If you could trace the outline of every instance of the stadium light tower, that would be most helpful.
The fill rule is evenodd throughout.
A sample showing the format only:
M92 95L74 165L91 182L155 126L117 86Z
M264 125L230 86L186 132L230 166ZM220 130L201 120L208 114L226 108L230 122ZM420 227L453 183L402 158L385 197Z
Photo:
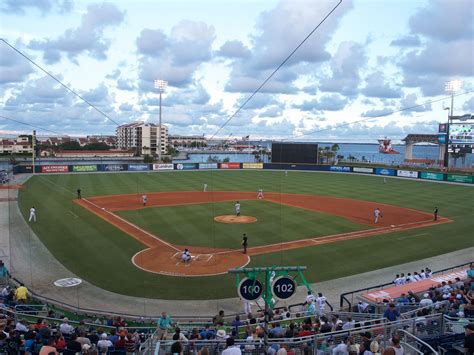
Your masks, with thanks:
M459 91L462 85L462 82L459 80L450 80L452 81L447 81L445 84L445 91L451 93L451 104L450 117L454 116L453 115L453 114L454 94L458 91Z
M159 122L158 143L158 161L161 162L161 141L162 121L162 94L166 88L168 84L168 82L164 80L155 80L154 83L154 87L159 90L160 97L159 114Z

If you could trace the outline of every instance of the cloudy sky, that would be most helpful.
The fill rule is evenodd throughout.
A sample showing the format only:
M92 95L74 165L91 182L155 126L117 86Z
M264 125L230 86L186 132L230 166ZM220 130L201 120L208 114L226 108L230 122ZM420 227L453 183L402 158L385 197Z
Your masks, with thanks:
M461 95L454 98L454 114L474 113L474 3L470 0L345 0L283 67L223 128L219 129L272 72L315 27L336 4L337 0L127 0L108 2L61 0L0 0L0 25L1 37L55 76L107 115L109 120L69 92L4 43L0 41L0 131L3 135L33 129L5 117L36 126L40 134L113 134L117 123L125 123L137 120L158 122L159 96L154 86L154 79L168 80L169 85L163 96L163 122L170 126L170 134L190 134L225 137L278 138L314 140L369 141L384 136L401 139L408 133L435 133L439 122L445 121L448 113L442 109L452 103L445 89L445 81L462 79Z

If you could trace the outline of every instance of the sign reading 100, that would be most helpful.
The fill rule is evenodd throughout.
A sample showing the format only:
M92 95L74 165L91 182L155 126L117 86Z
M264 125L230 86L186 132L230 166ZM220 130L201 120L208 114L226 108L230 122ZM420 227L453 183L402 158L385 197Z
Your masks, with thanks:
M255 279L255 280L248 278L244 278L239 284L238 289L238 293L241 298L248 301L252 301L258 299L261 295L263 291L263 287L261 282L260 281Z

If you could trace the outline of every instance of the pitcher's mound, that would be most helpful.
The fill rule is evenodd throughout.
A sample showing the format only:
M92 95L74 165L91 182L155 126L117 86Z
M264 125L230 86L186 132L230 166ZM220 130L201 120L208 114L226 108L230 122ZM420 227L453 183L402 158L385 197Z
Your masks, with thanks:
M241 223L253 223L257 221L258 220L254 217L250 216L246 216L227 215L223 215L214 217L215 222L234 224Z

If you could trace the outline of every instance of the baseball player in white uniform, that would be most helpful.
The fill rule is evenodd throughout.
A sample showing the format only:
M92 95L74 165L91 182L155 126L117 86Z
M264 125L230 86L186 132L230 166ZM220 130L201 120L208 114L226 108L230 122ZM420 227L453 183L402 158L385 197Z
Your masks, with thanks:
M260 200L264 198L263 193L263 189L259 189L257 194L257 198Z
M33 221L36 222L36 210L34 206L33 205L30 209L29 221L30 223L33 219Z
M240 216L240 212L241 206L239 202L240 201L237 201L234 206L235 208L235 210L236 216Z
M185 249L182 254L182 261L185 263L191 260L191 255L188 249Z
M208 190L208 185L205 183L203 186L203 192L207 192Z
M148 199L147 195L144 195L142 196L143 206L146 206L148 201Z
M374 211L374 223L377 224L380 216L381 218L382 216L382 214L379 208L377 207Z
M318 293L318 296L315 301L316 301L317 305L318 305L319 315L324 315L325 305L326 307L326 302L327 298L321 293Z

